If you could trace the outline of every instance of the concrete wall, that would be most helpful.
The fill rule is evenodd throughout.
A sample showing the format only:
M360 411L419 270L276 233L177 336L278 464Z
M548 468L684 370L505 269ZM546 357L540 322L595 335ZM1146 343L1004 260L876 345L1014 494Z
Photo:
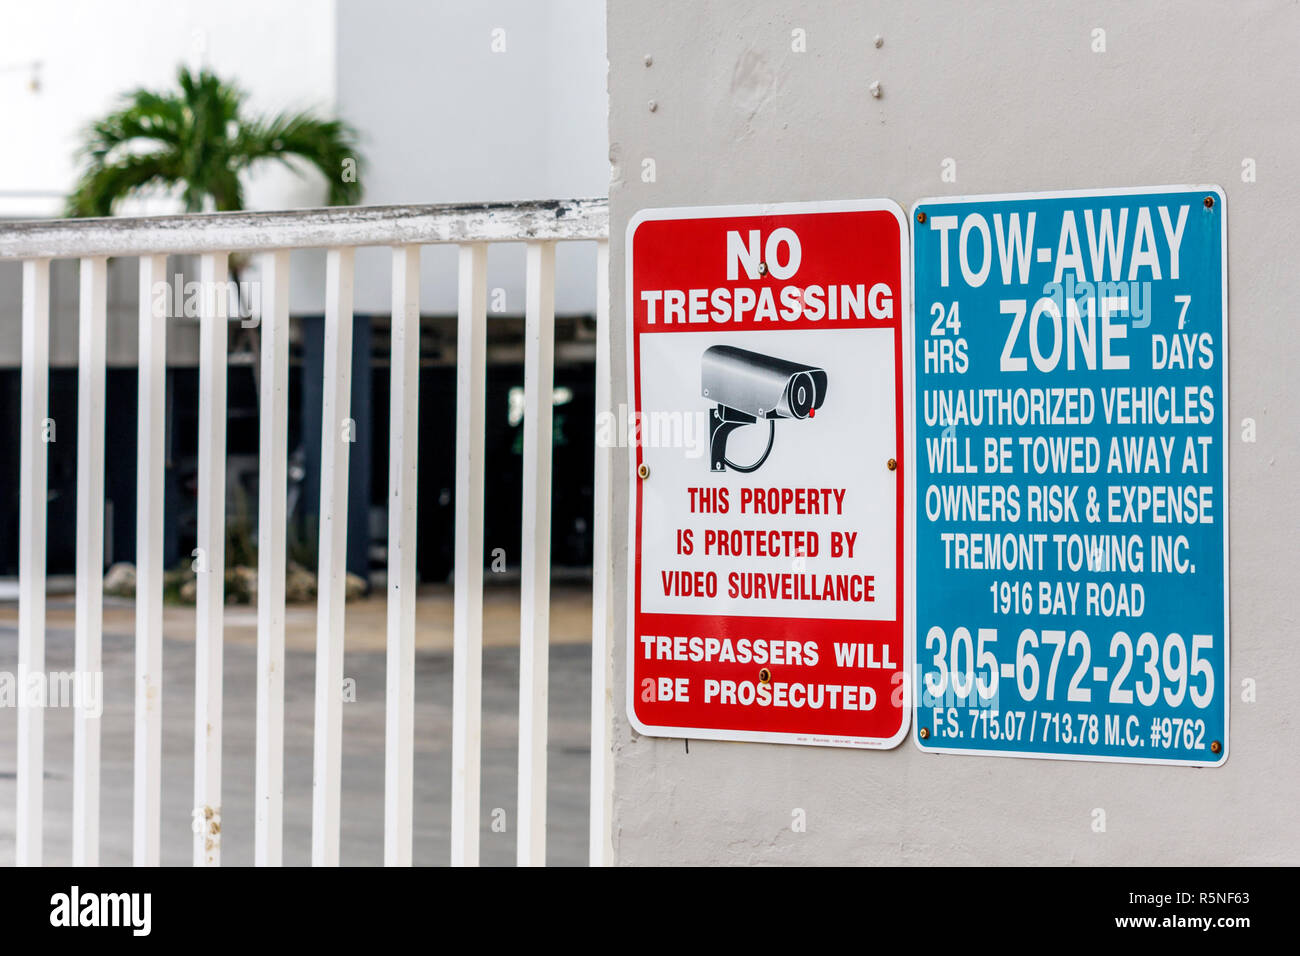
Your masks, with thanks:
M1300 723L1300 655L1295 651L1299 452L1293 303L1300 297L1300 248L1289 220L1300 204L1300 87L1294 68L1300 6L1280 0L1226 5L1210 2L1048 4L1029 0L964 3L783 3L776 0L613 2L608 7L611 184L611 285L616 402L625 400L624 230L631 215L645 207L888 196L905 206L921 196L1176 183L1220 183L1227 192L1230 269L1230 419L1255 418L1259 441L1245 445L1235 424L1231 433L1231 745L1225 767L1204 769L921 754L909 740L889 753L696 741L641 738L625 718L626 540L616 548L615 746L614 845L619 863L859 863L1212 864L1300 862L1300 752L1293 734ZM615 475L616 515L626 515L626 474ZM1257 703L1242 702L1241 681L1257 680ZM806 30L807 52L791 52L794 29ZM956 160L957 182L941 181L941 163ZM657 180L642 182L642 159L655 159ZM1242 182L1242 163L1256 160L1258 182ZM806 811L807 832L790 829L794 809ZM1094 808L1106 811L1106 833L1092 830ZM1092 52L1096 28L1105 29L1106 51Z

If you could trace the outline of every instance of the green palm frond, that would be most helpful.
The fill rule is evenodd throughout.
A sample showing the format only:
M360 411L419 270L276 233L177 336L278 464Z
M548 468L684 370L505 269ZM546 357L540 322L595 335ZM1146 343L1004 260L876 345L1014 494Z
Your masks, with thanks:
M350 158L359 166L357 137L355 131L341 121L319 119L308 114L282 113L265 120L248 122L242 125L235 146L235 152L247 166L264 159L273 159L292 169L301 161L321 171L330 187L329 204L334 205L356 204L360 199L359 169L352 170L358 175L343 177L344 162Z
M298 172L304 167L320 170L329 185L329 204L353 204L360 201L358 137L354 129L341 121L323 119L311 112L282 113L264 117L246 115L244 91L205 70L193 72L183 67L178 71L177 90L161 92L139 89L125 93L113 111L85 128L79 153L83 171L66 204L67 216L108 216L122 199L153 190L177 192L188 212L241 210L245 200L240 176L262 162L278 162Z
M112 214L114 203L119 199L155 188L168 189L174 188L180 180L177 169L169 163L170 156L157 154L129 155L113 162L93 166L84 173L67 200L67 216L108 216Z

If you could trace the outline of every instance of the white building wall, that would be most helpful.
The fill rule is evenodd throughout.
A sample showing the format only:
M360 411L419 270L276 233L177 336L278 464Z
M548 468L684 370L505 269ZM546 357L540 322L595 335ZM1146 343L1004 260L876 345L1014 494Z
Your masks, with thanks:
M248 90L251 111L315 108L356 125L368 163L362 182L366 204L490 201L604 195L608 182L603 2L599 0L440 0L300 0L294 3L232 0L216 5L187 0L47 0L6 6L0 31L0 115L16 134L0 152L0 219L57 215L75 178L78 132L129 88L170 88L179 63L204 64ZM302 176L272 164L248 180L246 196L251 209L321 206L326 185L314 170ZM111 268L109 363L133 366L136 355L134 260ZM76 364L76 264L56 264L52 279L51 362L56 366ZM569 244L558 252L557 309L562 313L594 312L594 248ZM357 254L356 312L388 313L391 293L387 250L366 249ZM455 250L434 247L424 251L423 312L455 312ZM19 358L20 266L0 263L0 366L15 366ZM300 314L324 311L324 254L308 250L292 256L291 309ZM524 282L522 247L496 247L490 252L490 288L503 290L506 314L522 315ZM175 323L168 350L174 363L195 360L194 322ZM177 211L154 201L125 210L141 214Z
M338 0L338 102L341 115L362 130L369 168L363 179L366 203L433 203L604 196L608 187L606 68L603 0L446 0L421 4L404 0ZM593 314L595 254L591 245L565 244L557 252L556 311ZM456 310L455 249L433 247L423 252L421 311L448 314ZM387 314L391 298L388 252L362 249L357 258L356 310ZM493 247L489 254L489 289L503 289L505 313L522 315L524 288L523 247Z
M123 92L137 87L172 88L178 65L206 65L223 77L232 78L250 93L251 109L314 108L334 110L334 0L315 0L307 4L268 3L263 0L224 0L219 4L162 0L45 0L39 3L5 3L0 40L0 112L14 135L0 152L0 217L57 214L77 171L74 154L84 125L111 109ZM304 181L282 168L269 167L249 182L248 202L252 208L266 208L265 203L294 206L320 202L320 181Z
M1300 246L1288 224L1300 201L1300 88L1295 69L1300 6L1282 0L1230 5L1209 2L1048 4L1032 1L789 4L775 0L670 0L650 5L613 0L609 7L612 302L616 402L625 400L624 232L631 215L645 207L888 196L905 206L922 196L1177 183L1220 183L1227 192L1230 303L1231 743L1225 766L1207 769L921 754L909 740L889 752L697 741L641 737L624 717L627 547L622 519L617 520L614 847L621 863L1216 864L1300 862L1300 747L1300 655L1296 654L1300 443L1293 349L1297 341L1292 305L1300 296ZM626 471L615 474L616 515L626 515ZM1249 416L1257 422L1258 442L1242 443L1239 422ZM1242 182L1243 160L1256 160L1257 182ZM807 52L791 51L795 29L806 30ZM656 181L642 181L642 160L655 159ZM1257 702L1242 702L1245 679L1256 681ZM793 811L806 812L807 832L792 832ZM1105 29L1106 52L1093 53L1094 29ZM956 162L956 183L940 179L947 158ZM1105 832L1093 829L1098 809L1105 812Z
M12 135L0 151L0 218L57 216L79 170L75 155L84 125L113 108L121 94L136 87L173 88L178 65L206 66L247 90L251 111L315 108L327 115L335 111L335 0L312 0L306 4L268 3L263 0L224 0L220 5L183 0L45 0L39 3L6 3L0 33L0 113ZM135 264L133 260L110 265L108 359L111 365L134 365L138 357ZM302 177L275 163L262 167L246 182L246 202L250 209L317 206L323 203L326 185L315 170ZM51 364L57 367L77 364L77 291L76 263L54 263L51 279ZM20 355L20 265L0 262L0 366L16 366ZM169 331L169 360L183 364L197 360L196 322L180 318ZM323 268L306 261L295 265L295 280L304 299L323 281ZM123 213L154 214L180 211L174 203L153 200L124 206Z

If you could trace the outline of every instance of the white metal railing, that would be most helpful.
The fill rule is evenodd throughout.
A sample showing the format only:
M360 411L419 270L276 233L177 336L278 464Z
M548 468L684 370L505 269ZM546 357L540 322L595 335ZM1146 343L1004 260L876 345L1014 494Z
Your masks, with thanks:
M547 709L555 242L597 241L597 414L611 406L607 205L603 199L478 205L360 207L284 212L12 223L0 227L0 259L22 260L22 329L18 687L45 669L46 446L41 433L48 414L50 259L81 259L75 656L77 674L101 671L107 257L140 257L133 857L136 866L160 861L164 419L167 313L152 306L155 285L165 280L167 254L199 254L202 289L224 286L231 251L260 254L261 337L254 859L259 866L282 862L289 264L291 249L326 248L327 252L312 813L312 863L339 863L345 547L349 447L336 425L349 416L354 248L392 246L392 305L384 857L387 866L412 863L419 284L419 246L450 242L459 245L457 379L451 863L474 866L479 858L487 244L526 242L525 391L517 858L520 865L545 863ZM198 549L207 572L197 575L194 765L194 865L220 864L227 318L218 297L204 295L199 318ZM595 448L590 863L610 863L610 835L609 558L611 449ZM43 708L20 706L18 713L16 863L42 863L44 760ZM100 719L78 708L74 726L73 863L95 866L99 856Z

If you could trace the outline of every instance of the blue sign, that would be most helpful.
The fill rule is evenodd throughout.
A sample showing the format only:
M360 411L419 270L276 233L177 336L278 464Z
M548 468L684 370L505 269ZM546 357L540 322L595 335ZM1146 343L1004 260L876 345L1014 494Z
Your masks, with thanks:
M915 741L924 751L1197 765L1221 765L1228 746L1228 490L1226 210L1220 188L1184 187L925 199L913 206L914 331L912 353L913 442L910 455L915 546Z

